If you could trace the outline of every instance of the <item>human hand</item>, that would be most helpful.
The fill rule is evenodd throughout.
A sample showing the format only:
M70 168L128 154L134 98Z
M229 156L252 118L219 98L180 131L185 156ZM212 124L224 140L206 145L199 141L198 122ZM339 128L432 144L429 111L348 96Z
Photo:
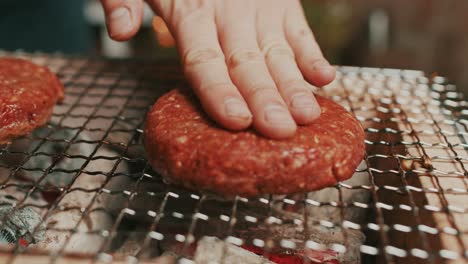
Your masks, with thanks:
M176 41L186 77L190 81L206 112L221 125L232 130L242 130L252 125L257 131L266 136L279 139L293 136L298 125L308 124L320 115L320 109L309 87L308 81L316 86L322 86L331 82L335 77L335 70L323 56L310 28L307 23L299 0L147 0L148 4L164 19ZM101 0L105 10L108 30L111 37L116 40L126 40L135 35L141 24L143 13L143 0Z

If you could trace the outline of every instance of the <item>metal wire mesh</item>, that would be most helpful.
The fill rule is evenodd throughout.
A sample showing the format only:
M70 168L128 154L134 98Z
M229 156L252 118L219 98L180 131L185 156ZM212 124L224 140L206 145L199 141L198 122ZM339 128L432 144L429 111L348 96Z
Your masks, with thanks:
M21 193L11 201L0 201L0 206L10 205L13 209L0 219L1 230L16 211L32 207L40 216L41 222L30 231L33 237L46 228L46 239L56 240L43 247L31 245L27 247L19 241L1 245L0 259L8 263L19 263L39 258L54 262L83 259L106 262L123 260L133 262L151 261L170 251L183 263L193 258L197 242L205 236L214 236L240 247L254 247L262 250L260 254L266 256L280 248L283 255L313 250L318 252L330 250L344 256L356 249L363 263L465 263L468 257L467 170L467 109L463 96L441 76L425 76L423 72L369 68L339 67L338 81L319 92L338 102L356 115L366 129L367 155L355 175L356 181L345 182L316 193L281 196L268 196L249 199L238 197L232 201L224 201L206 194L187 191L165 184L146 162L141 140L145 113L160 94L184 82L176 64L168 62L152 62L133 60L109 60L39 54L5 53L0 55L19 56L48 66L57 73L67 90L64 102L56 107L51 122L39 131L0 148L0 193ZM326 243L319 236L328 232L339 235ZM299 254L303 264L319 260ZM354 241L356 232L365 234L365 240Z

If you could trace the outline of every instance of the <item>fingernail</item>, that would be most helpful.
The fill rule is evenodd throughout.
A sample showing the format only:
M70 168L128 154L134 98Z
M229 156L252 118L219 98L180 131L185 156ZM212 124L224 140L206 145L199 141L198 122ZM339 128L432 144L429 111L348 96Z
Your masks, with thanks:
M310 109L314 107L314 103L316 102L309 97L312 95L305 93L299 93L294 95L293 95L291 99L291 105L293 108L306 109Z
M110 19L110 26L112 29L111 31L113 35L118 34L124 34L128 33L133 30L133 25L129 9L124 7L120 7L111 12Z
M287 109L279 105L270 105L265 108L265 117L266 121L275 126L285 126L294 125L294 123Z
M320 61L313 64L313 69L317 71L328 71L333 70L332 66L327 62L325 61Z
M228 116L240 118L245 119L247 119L251 118L251 114L246 105L240 100L236 98L228 98L230 99L226 99L224 103L226 112Z

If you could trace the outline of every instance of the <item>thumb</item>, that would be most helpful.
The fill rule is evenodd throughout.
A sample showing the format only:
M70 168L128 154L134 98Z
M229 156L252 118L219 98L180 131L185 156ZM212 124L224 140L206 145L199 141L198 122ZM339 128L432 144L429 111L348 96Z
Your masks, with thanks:
M129 39L135 35L138 31L141 25L143 17L143 0L100 0L103 6L106 18L106 23L109 35L112 39L119 41L124 41Z

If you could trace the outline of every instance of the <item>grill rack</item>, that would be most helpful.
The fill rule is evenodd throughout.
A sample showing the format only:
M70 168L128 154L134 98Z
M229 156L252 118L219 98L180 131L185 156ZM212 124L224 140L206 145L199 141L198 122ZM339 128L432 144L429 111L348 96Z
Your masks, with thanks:
M37 190L50 191L50 186L40 185L55 170L72 175L75 181L84 174L105 177L103 185L94 189L73 188L69 185L58 190L58 197L47 206L21 201L14 204L15 208L29 207L44 208L46 217L56 211L79 210L81 215L80 223L86 216L103 211L108 208L93 208L92 204L102 196L123 197L125 201L111 213L115 216L109 229L89 231L87 235L101 237L101 241L98 252L84 257L104 262L122 259L135 262L150 260L166 250L160 248L163 241L179 244L178 253L181 261L188 261L191 244L199 238L194 232L208 220L215 218L225 228L214 235L236 245L248 242L236 236L236 226L256 225L260 218L243 213L239 208L257 203L263 206L266 220L277 221L270 212L273 205L339 209L339 219L326 218L317 220L314 224L323 228L332 228L338 226L344 230L360 229L368 238L359 248L364 263L401 263L408 261L427 263L465 263L468 257L467 242L468 210L464 202L468 194L467 169L467 104L460 93L441 76L428 76L418 71L348 67L339 67L337 82L320 92L337 101L354 113L366 128L368 153L357 173L366 173L370 184L352 186L344 183L331 187L336 195L332 200L323 201L310 199L307 194L282 197L267 196L256 199L237 198L221 209L205 212L204 208L213 203L209 195L190 192L166 185L151 169L142 155L141 140L144 115L156 98L169 89L184 83L177 65L169 62L152 62L136 60L111 60L44 54L29 54L18 52L0 54L27 58L37 63L46 65L56 72L66 87L66 97L64 103L56 108L44 136L26 136L27 140L37 143L31 151L17 151L10 145L0 147L0 159L21 155L22 161L14 166L1 164L0 167L10 171L9 177L1 182L0 189L21 188L30 196ZM30 256L44 257L52 262L76 256L65 252L65 245L53 253L36 252L22 247L18 243L1 249L3 258L9 263L18 263ZM59 205L60 199L73 192L84 192L95 196L83 209ZM133 233L138 233L141 240L140 250L131 254L115 254L116 245ZM342 201L343 192L365 191L372 199L367 203ZM54 165L62 158L84 160L82 167L74 170L55 169ZM67 154L67 149L76 144L86 144L94 147L92 154L84 156ZM24 166L31 159L40 155L51 157L51 162L47 168L28 168ZM39 180L29 183L11 182L22 172L36 171L42 174ZM64 147L62 155L41 151L41 146L52 141L62 142ZM108 189L110 179L119 177L132 179L131 185L119 190ZM361 224L349 221L346 209L365 210L367 217ZM105 171L87 171L89 163L99 160L111 161L114 165ZM135 202L142 195L155 202L149 208ZM119 155L109 156L95 155L103 147L114 150ZM68 138L55 137L58 131L65 129L75 131L74 135ZM294 242L285 237L277 243L286 248L294 247ZM147 225L130 228L134 220L143 216ZM175 232L160 229L181 221ZM334 244L332 250L346 252L346 245ZM155 189L141 191L141 185L152 183ZM127 164L128 172L119 172L118 167L123 163ZM266 247L267 243L257 240L250 243ZM77 234L79 229L55 230ZM314 241L304 244L310 248L318 247ZM297 221L307 231L306 221ZM83 139L80 134L92 135ZM178 208L182 202L185 208Z

